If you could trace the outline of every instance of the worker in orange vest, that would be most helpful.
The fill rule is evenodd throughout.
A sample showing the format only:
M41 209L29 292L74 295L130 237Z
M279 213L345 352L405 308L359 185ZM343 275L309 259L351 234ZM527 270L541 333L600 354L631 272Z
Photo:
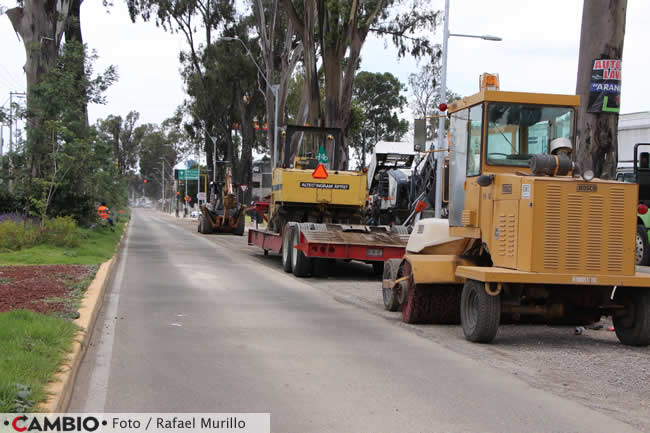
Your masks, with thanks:
M108 223L112 226L114 225L113 222L112 218L110 218L110 211L105 202L102 201L100 206L98 207L97 212L98 217L102 220L107 220Z

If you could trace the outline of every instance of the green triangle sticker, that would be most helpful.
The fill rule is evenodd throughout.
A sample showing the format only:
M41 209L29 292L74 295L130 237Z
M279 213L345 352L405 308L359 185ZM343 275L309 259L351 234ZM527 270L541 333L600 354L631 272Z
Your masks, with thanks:
M325 150L323 145L321 145L317 154L316 159L321 163L329 163L329 158Z

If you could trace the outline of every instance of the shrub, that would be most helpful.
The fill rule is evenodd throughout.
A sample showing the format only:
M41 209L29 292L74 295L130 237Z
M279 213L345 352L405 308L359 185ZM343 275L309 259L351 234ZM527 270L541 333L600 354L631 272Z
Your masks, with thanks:
M81 237L78 231L76 221L71 217L67 216L46 220L44 229L41 231L42 237L41 242L51 244L60 247L66 247L70 248L79 246Z
M9 220L0 223L0 250L18 250L41 244L48 244L60 247L72 248L79 247L82 235L78 229L75 220L70 217L60 217L46 220L44 228L29 222L24 225L22 221L16 222Z
M8 220L0 223L0 249L19 250L34 245L37 241L38 235L33 225L29 224L18 223Z

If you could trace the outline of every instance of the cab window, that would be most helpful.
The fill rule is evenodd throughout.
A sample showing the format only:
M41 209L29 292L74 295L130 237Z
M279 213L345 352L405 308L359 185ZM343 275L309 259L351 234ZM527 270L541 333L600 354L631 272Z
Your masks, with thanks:
M487 110L488 129L487 140L487 163L491 165L528 166L528 161L534 154L548 154L550 141L563 137L573 141L574 109L569 107L540 106L508 103L489 103Z
M479 175L481 168L481 138L483 110L483 105L478 105L471 108L469 112L469 121L467 124L468 131L467 158L467 167L466 176L470 177Z

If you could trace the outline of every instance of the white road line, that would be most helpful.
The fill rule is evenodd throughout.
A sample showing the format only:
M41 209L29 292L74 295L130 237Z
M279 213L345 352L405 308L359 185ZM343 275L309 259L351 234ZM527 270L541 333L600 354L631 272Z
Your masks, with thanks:
M117 273L113 281L105 311L104 318L104 322L101 329L98 329L101 333L95 356L95 364L91 371L91 375L88 384L87 397L84 404L82 413L103 413L105 410L110 374L110 368L117 322L116 318L119 302L119 297L125 270L125 266L128 260L128 253L132 223L128 225L125 241L124 249L120 258L120 262Z

